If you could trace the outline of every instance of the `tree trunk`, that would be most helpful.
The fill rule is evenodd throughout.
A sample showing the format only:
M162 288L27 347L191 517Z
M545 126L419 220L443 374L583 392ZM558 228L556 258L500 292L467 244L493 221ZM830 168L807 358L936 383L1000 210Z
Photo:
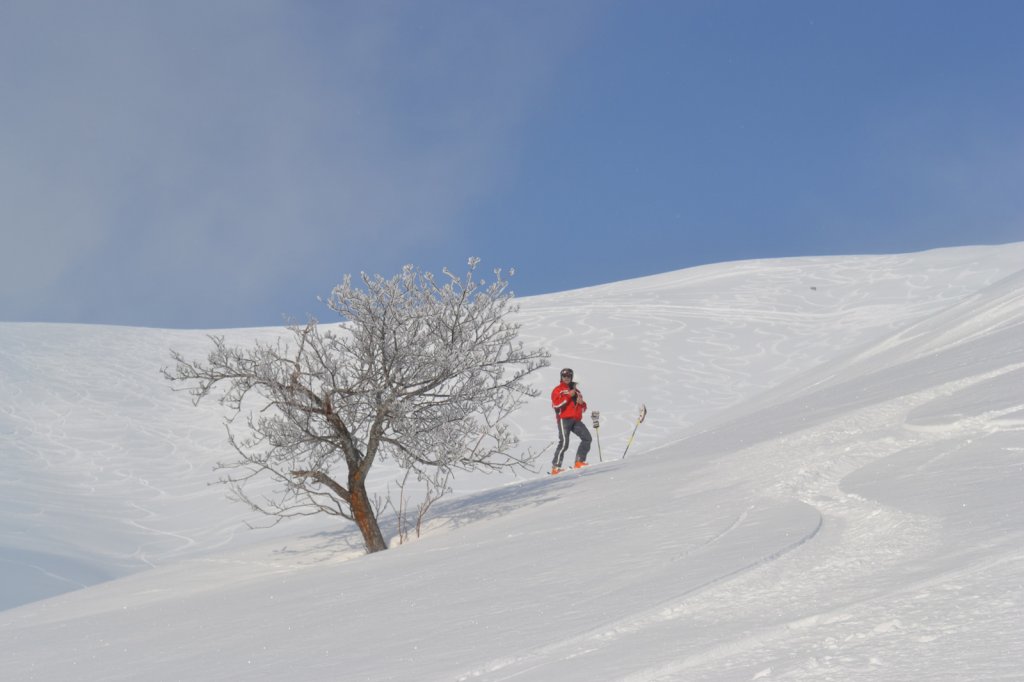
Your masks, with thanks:
M354 519L362 534L367 552L372 553L388 549L382 534L363 481L360 477L350 476L349 482L350 506Z

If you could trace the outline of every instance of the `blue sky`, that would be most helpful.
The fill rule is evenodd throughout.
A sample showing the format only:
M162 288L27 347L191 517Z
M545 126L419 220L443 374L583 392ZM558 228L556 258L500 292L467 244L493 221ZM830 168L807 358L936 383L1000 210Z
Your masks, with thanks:
M160 2L1 0L0 19L0 320L98 323L185 328L261 326L331 314L318 303L347 272L397 273L406 262L436 271L479 255L485 268L514 266L519 296L557 291L709 263L751 258L911 251L943 246L1024 241L1024 3L923 1L769 2L543 0L366 2L225 0Z

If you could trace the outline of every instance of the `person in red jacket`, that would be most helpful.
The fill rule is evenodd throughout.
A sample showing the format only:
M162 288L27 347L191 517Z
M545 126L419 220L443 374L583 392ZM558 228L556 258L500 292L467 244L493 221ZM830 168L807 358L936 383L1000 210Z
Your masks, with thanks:
M580 441L576 454L574 468L587 466L586 458L591 446L591 434L582 420L587 406L579 389L573 380L574 374L572 369L566 368L560 372L560 383L552 391L552 405L555 411L559 438L552 465L551 475L562 472L563 457L569 446L569 436L574 433L579 437Z

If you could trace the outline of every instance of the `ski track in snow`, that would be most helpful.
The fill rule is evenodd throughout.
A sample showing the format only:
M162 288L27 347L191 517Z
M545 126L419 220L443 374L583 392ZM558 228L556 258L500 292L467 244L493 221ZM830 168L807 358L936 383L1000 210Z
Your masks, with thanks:
M980 619L997 621L1011 633L1015 620L1019 622L1022 588L1015 595L991 593L980 596L970 611L938 626L929 623L938 598L944 601L942 608L955 615L959 579L1021 568L1024 552L934 574L926 572L897 586L864 582L864 576L883 572L948 551L941 543L941 521L921 514L908 513L843 490L841 481L869 461L879 460L912 447L941 450L942 443L1005 430L998 420L1003 414L1018 409L1024 401L1019 395L1015 406L925 430L915 427L911 416L920 409L997 378L1020 373L1017 364L996 371L958 381L895 401L825 426L832 435L823 442L818 428L810 435L783 438L761 457L756 453L744 453L744 463L794 455L816 464L814 469L800 467L799 460L770 470L798 472L795 476L777 483L776 494L793 495L818 508L830 530L821 536L822 547L808 548L792 568L784 558L758 575L743 578L688 606L684 615L699 622L718 623L730 620L730 611L744 612L742 594L761 595L770 592L785 595L794 613L771 627L758 629L730 642L707 642L696 654L623 677L628 680L753 679L743 667L785 642L784 649L807 657L799 666L786 661L787 679L842 679L852 671L884 677L887 657L902 656L901 666L910 664L904 653L884 653L891 637L912 637L916 643L928 645L961 635ZM906 439L894 439L888 429L871 441L871 429L905 417ZM806 616L806 604L832 592L843 597L819 604L820 610ZM958 679L965 667L951 662L952 679ZM771 671L755 671L758 679L772 677ZM672 636L659 632L657 637L672 642ZM920 607L926 599L930 610L922 614ZM850 643L854 643L859 656L852 656ZM827 629L828 635L815 638L818 631ZM902 618L885 618L894 612ZM905 615L919 613L916 620Z
M686 605L702 591L745 572L775 560L812 539L821 528L820 518L818 523L810 532L784 547L730 572L718 575L670 599L641 612L633 613L615 621L604 623L590 631L551 644L523 656L499 659L458 677L462 681L486 676L488 680L506 680L533 674L540 668L545 668L544 675L548 674L552 659L571 661L593 652L606 650L609 644L624 638L646 635L650 629L660 624L682 617L687 610ZM720 540L741 524L744 517L740 517L730 528L701 547L705 549L708 545Z
M927 278L913 273L913 256L879 257L867 275L859 259L792 259L792 263L756 261L732 264L728 271L711 267L526 300L521 314L526 340L545 344L552 351L554 367L573 366L588 403L606 416L601 430L623 440L628 437L638 404L656 408L644 430L649 442L663 442L684 429L833 356L837 347L854 347L887 334L904 322L943 308L1001 277L1004 272L982 269L972 272L960 262L932 268ZM543 408L528 414L543 422ZM587 375L600 374L602 381L591 384ZM551 440L546 434L533 442L538 446ZM635 349L624 355L621 348Z
M937 594L948 600L957 594L957 578L1010 569L1024 560L1024 553L934 575L926 573L899 586L860 584L865 576L879 574L944 551L939 520L923 515L905 512L841 489L844 478L867 464L911 448L923 448L1013 427L1001 418L1024 407L1024 399L1018 395L1013 405L965 419L959 415L938 427L922 429L914 424L914 415L934 405L1005 377L1015 380L1023 367L1016 364L959 380L850 415L805 434L797 433L728 457L744 469L759 461L772 463L747 475L764 481L782 472L794 472L765 491L772 498L801 500L818 511L821 521L811 532L771 554L731 572L724 573L661 604L519 656L502 658L462 675L457 679L577 679L575 669L614 671L618 660L628 659L633 639L675 642L692 635L695 621L719 624L733 620L732 612L749 613L756 605L744 605L745 594L760 599L767 593L785 595L789 613L781 612L777 624L757 629L729 642L699 640L690 645L699 653L681 656L676 648L673 661L620 675L625 680L723 679L723 670L741 669L754 653L776 648L783 641L790 650L813 649L800 668L789 662L787 679L829 679L830 669L841 677L852 671L882 674L886 657L878 655L885 639L908 635L924 646L963 633L962 626L981 615L979 608L956 620L960 625L930 626L927 618L885 618L885 613L913 614L915 603ZM1002 618L1010 628L1019 601L993 594L984 598L989 617ZM749 516L749 508L709 543L721 541ZM841 644L833 634L817 642L813 634L821 629L848 631ZM809 613L806 606L832 591L844 596L839 600L821 603ZM893 438L889 424L903 419L905 438ZM773 671L762 668L749 677L743 670L744 679L770 679ZM817 537L827 523L820 547L803 546ZM742 474L720 470L715 478L729 480ZM787 561L786 554L802 547L800 558ZM852 642L862 654L853 657L847 652Z

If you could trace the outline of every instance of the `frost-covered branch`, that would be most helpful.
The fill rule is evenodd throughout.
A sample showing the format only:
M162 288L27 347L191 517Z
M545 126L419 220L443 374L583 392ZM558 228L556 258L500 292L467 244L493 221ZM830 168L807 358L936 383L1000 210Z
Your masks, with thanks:
M520 453L518 439L504 421L535 392L526 382L527 376L548 364L547 351L525 347L518 339L519 325L509 319L517 311L507 279L496 269L492 283L476 278L477 259L473 259L464 278L445 270L443 280L408 265L392 279L362 274L356 284L349 275L335 288L326 305L341 317L341 325L320 325L317 320L289 328L285 339L231 348L222 337L210 336L213 347L205 361L188 359L172 350L173 369L164 369L165 377L188 390L196 403L213 396L229 411L226 424L235 460L220 465L233 496L259 512L280 518L324 512L357 522L369 552L386 548L377 523L377 511L366 492L366 479L376 462L390 461L428 485L424 511L446 491L453 470L499 470L531 466L531 455Z

